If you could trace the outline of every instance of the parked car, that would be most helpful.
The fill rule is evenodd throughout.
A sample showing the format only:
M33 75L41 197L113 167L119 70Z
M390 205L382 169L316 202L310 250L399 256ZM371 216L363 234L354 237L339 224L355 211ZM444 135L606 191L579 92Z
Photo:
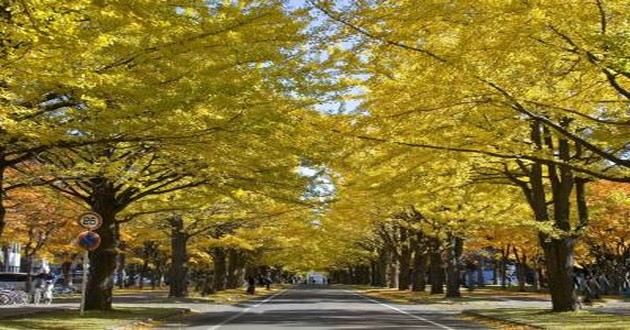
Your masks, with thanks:
M26 286L27 278L28 277L27 273L18 273L0 272L0 288L7 288L25 290Z

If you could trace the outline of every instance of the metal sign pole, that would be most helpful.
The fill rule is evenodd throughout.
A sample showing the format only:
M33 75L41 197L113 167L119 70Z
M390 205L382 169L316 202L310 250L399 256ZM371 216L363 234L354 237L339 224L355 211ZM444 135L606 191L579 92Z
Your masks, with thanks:
M80 315L83 315L85 310L86 296L87 284L88 278L87 274L89 265L89 251L85 250L83 258L83 264L82 285L82 294L81 298Z

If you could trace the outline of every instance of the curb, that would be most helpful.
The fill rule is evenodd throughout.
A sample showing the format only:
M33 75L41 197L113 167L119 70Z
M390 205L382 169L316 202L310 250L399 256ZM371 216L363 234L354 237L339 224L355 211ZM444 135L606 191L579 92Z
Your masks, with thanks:
M479 313L473 310L466 310L461 312L461 315L474 317L491 321L504 323L507 325L523 327L526 327L532 329L544 329L544 328L536 326L522 322L493 317Z
M155 321L163 321L173 317L187 314L192 312L192 309L188 308L181 308L171 313L160 316L156 318L146 318L142 320L134 321L128 324L107 329L111 330L131 330Z

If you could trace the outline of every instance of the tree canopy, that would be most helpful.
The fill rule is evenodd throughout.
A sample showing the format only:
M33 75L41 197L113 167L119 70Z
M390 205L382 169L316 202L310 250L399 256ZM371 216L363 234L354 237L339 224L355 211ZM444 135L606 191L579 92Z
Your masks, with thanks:
M605 260L627 258L627 187L630 182L630 60L628 5L622 0L562 1L310 1L291 9L285 1L181 1L53 0L27 1L0 0L0 239L20 241L41 257L64 251L64 257L79 250L68 247L79 230L71 218L88 209L103 216L100 247L91 252L88 309L110 309L114 274L137 263L140 276L169 277L172 297L188 294L188 277L195 277L197 289L204 293L236 287L245 276L272 271L292 273L323 269L338 277L423 291L428 272L433 293L440 293L445 280L447 296L459 296L459 274L490 259L501 264L504 280L507 264L515 261L523 285L530 270L546 280L556 312L578 309L573 268L586 264L612 270L619 282L628 266ZM619 238L601 243L606 234Z

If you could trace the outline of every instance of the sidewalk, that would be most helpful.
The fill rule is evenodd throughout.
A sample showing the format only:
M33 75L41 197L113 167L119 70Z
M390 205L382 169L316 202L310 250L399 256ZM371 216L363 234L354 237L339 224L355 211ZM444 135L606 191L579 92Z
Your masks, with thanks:
M617 300L603 304L603 306L598 306L586 308L587 309L597 312L613 314L626 316L630 316L630 301Z

